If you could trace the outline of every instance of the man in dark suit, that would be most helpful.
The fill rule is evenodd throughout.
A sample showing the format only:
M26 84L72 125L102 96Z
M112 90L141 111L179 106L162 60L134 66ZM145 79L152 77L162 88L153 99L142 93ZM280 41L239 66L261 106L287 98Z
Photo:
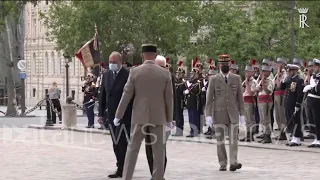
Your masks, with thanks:
M99 102L99 122L102 122L105 111L107 111L108 117L109 120L113 120L119 103L121 99L124 87L127 81L129 74L129 70L125 67L122 66L122 58L121 54L117 52L112 52L109 58L109 70L104 73L100 89L101 94ZM127 140L130 136L131 121L132 109L132 105L133 101L131 101L128 106L123 117L123 121L121 121L121 126L115 126L111 121L109 124L110 133L113 141L113 145L114 151L117 161L117 171L113 174L111 174L107 177L112 178L117 178L122 177L123 168L128 142Z
M145 139L146 145L145 144L146 149L146 153L149 167L149 169L152 176L153 168L153 161L154 163L152 151L152 146L150 143L152 142L151 139L150 135L147 135ZM170 64L166 63L166 58L162 56L158 55L155 60L155 64L159 65L161 67L165 68L169 70L171 66ZM175 78L173 74L172 77L172 81L174 106L173 111L173 120L174 120L176 108L176 102L175 83ZM172 132L168 129L167 128L166 135L166 141ZM165 162L164 171L166 168L167 162L166 149L165 147ZM149 132L147 131L147 133L151 133Z

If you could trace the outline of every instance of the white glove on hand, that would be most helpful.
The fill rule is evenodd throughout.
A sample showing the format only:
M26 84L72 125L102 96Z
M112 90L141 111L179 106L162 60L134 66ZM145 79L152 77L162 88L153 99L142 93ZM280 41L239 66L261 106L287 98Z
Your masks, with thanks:
M296 107L295 107L294 115L295 114L299 111L300 108Z
M86 83L86 81L83 81L83 87Z
M120 119L115 118L113 121L113 122L115 126L119 126L120 125L120 121L119 123Z
M187 87L190 87L192 85L188 80L187 83Z
M89 102L90 103L94 102L94 100L92 99L90 99Z
M173 127L173 123L171 122L166 122L165 127L165 131L171 131L171 130Z
M204 119L206 119L206 125L210 127L211 129L213 125L213 120L211 116L208 116Z
M206 90L205 86L204 88L203 86L202 91L205 92Z
M204 84L205 87L208 83L208 81L205 81L203 82Z
M308 85L304 87L303 92L307 92L313 88L313 86L312 85Z
M245 124L245 120L246 120L245 116L240 116L239 119L240 124L243 125Z
M183 92L185 94L189 94L189 90L188 89Z

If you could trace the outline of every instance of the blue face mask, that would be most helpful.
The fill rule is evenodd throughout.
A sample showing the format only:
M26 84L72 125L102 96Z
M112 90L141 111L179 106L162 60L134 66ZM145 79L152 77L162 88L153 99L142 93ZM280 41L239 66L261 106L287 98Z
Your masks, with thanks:
M110 70L115 72L119 70L119 68L117 64L111 64L110 62L109 67Z

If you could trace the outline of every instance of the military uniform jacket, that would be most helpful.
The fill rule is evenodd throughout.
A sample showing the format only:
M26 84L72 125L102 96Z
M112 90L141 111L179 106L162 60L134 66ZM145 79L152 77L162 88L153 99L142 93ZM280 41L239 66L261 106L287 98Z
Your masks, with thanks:
M228 81L226 84L224 75L220 73L210 78L207 93L206 99L205 114L207 116L212 116L214 124L225 124L234 123L234 124L239 122L239 115L244 115L245 112L241 80L240 76L235 74L229 73L228 77Z
M304 94L303 91L304 85L304 81L299 75L295 75L297 76L291 78L291 77L286 78L286 80L285 81L281 83L281 89L285 89L286 91L285 102L285 106L291 108L292 108L296 107L300 109Z
M201 90L201 86L199 82L197 81L196 80L194 84L193 82L190 87L188 87L186 82L185 86L189 92L190 93L186 94L186 106L188 109L192 109L193 108L198 109L200 104Z
M317 74L312 76L310 81L310 85L314 85L314 87L309 91L308 96L314 98L316 98L320 100L320 82L319 84L320 78L320 73Z
M82 92L86 93L85 94L85 99L91 99L97 96L97 92L98 94L96 87L95 88L95 83L92 81L90 82L85 83L85 84L82 88Z
M176 102L177 107L176 107L178 111L181 111L184 107L184 97L185 97L183 92L186 88L185 82L182 80L177 79L175 84L176 92L176 96L177 104Z

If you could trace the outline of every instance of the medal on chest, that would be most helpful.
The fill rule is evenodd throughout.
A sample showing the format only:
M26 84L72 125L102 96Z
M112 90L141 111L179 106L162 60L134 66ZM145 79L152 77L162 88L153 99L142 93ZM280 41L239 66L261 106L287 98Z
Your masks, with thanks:
M296 90L296 82L291 82L290 89L291 92L295 92Z

